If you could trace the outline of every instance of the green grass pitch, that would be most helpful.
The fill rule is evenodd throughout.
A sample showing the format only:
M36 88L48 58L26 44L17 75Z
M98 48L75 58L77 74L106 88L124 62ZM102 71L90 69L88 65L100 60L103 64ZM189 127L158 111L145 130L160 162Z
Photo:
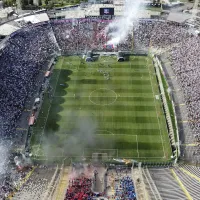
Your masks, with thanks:
M86 63L82 57L75 56L59 57L50 79L50 88L45 93L42 107L36 123L32 128L33 134L31 141L32 149L35 155L62 156L76 156L81 155L87 157L91 157L92 153L103 152L111 156L121 158L132 158L138 160L160 160L165 161L170 160L171 152L166 123L162 107L157 80L151 58L146 56L130 56L129 60L124 62L117 62L116 56L101 56L96 62Z

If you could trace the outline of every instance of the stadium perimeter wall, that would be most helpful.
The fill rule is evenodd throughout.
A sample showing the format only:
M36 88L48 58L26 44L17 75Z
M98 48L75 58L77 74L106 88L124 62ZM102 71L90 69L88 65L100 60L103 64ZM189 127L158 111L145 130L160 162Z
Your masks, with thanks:
M171 103L172 103L173 113L175 117L175 123L176 133L174 131L172 123L172 121L166 98L164 89L160 73L160 70L164 77L165 77L164 71L163 70L162 65L157 56L156 55L152 55L153 61L154 61L154 65L156 70L156 74L157 76L162 98L163 104L164 109L167 123L169 132L169 136L171 145L177 146L176 147L176 151L175 158L176 156L175 163L176 163L179 156L180 156L180 152L179 135L177 121L177 117L176 115L174 103L172 99L170 99ZM177 142L176 142L175 137L178 137L177 138ZM168 87L169 87L167 82L166 82ZM176 136L174 135L176 134Z

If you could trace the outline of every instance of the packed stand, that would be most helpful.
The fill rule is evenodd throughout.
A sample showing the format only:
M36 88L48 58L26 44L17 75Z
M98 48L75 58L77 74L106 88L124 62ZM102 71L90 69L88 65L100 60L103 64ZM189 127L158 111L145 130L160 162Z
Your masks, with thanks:
M134 27L134 48L145 48L149 47L167 49L170 55L169 57L171 62L172 68L183 91L188 113L188 120L191 128L192 128L196 142L200 143L200 106L199 108L200 100L200 89L199 91L200 83L199 81L200 77L200 68L199 70L200 62L199 56L200 44L200 36L195 34L191 32L187 26L182 25L175 23L162 21L142 20ZM200 148L195 151L193 155L200 154Z
M194 132L195 136L198 140L199 136L200 128L200 109L199 105L200 101L200 89L199 91L200 85L200 67L199 69L200 63L199 55L200 47L200 36L193 36L186 40L184 40L177 46L172 48L171 52L170 53L170 58L174 72L183 90L187 107L188 113L188 118L190 125Z
M26 100L33 95L34 90L39 83L36 80L39 74L47 65L50 58L60 50L57 45L57 41L63 54L67 54L82 53L92 49L95 50L104 51L104 45L110 39L105 36L104 31L109 22L109 20L73 19L71 20L55 20L48 24L43 24L26 27L12 34L5 44L0 50L0 119L1 123L0 130L0 134L11 138L15 135L16 124L25 107ZM142 20L134 26L134 48L146 48L150 46L161 48L173 46L170 53L172 67L184 92L188 111L188 116L190 124L195 133L195 137L200 141L200 109L199 105L200 101L200 80L200 60L199 58L200 40L199 36L192 36L188 32L188 28L172 23L168 23L160 21ZM91 195L91 180L86 178L74 179L70 187L67 192L66 199L89 199ZM115 193L118 196L127 193L131 199L134 192L134 187L127 177L120 181L120 191ZM132 37L130 33L123 43L118 45L118 50L130 50L132 47Z
M91 179L84 177L80 177L69 181L69 188L68 188L65 196L65 200L92 200L92 199L94 195L91 190L92 186L92 179Z
M121 166L118 166L114 169L109 169L106 174L106 180L105 184L106 188L106 195L108 199L123 200L136 200L136 194L134 184L132 178L132 174L131 170L125 167Z
M136 195L132 179L130 178L132 177L127 176L123 177L120 181L120 185L114 189L116 189L115 199L118 200L122 199L125 200L134 200L136 199Z
M105 29L110 21L108 20L88 19L74 19L70 20L55 20L50 23L52 24L44 24L26 27L12 34L4 47L0 51L0 110L0 119L3 124L0 129L0 132L8 136L13 136L17 120L21 115L24 108L27 97L31 97L33 91L37 84L36 78L43 67L47 65L48 58L52 56L58 49L57 43L59 45L63 54L70 54L87 52L89 50L94 50L105 51L104 46L109 39L105 33ZM161 47L167 46L175 43L179 43L189 37L186 27L178 26L177 24L161 22L161 21L142 20L138 24L134 25L134 46L140 48L149 46L149 45ZM130 50L132 47L132 37L130 33L125 41L118 45L116 50ZM191 63L188 59L186 63Z
M61 48L62 54L86 53L89 50L93 50L104 51L105 49L105 45L109 39L106 35L105 33L105 29L108 24L109 24L109 20L87 19L74 19L70 20L55 20L51 22L52 27L53 29L58 43ZM132 38L131 34L129 34L126 40L120 44L118 45L117 50L130 50L132 46Z
M157 48L164 48L174 44L179 43L183 40L189 37L188 29L186 26L184 27L174 23L154 20L142 20L138 22L140 23L134 25L134 47L136 48L145 49L151 46Z
M25 105L27 98L32 96L34 90L37 86L38 83L36 79L42 69L48 64L48 59L59 49L56 45L54 36L51 28L49 24L42 24L44 25L33 26L27 27L16 32L11 35L4 48L0 49L0 119L2 123L0 130L0 134L10 138L14 137L16 127L16 123L25 107Z

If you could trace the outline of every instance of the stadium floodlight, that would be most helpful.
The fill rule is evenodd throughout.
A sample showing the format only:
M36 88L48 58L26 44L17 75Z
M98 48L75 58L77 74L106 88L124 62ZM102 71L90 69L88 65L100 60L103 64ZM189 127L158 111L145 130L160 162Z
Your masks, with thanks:
M199 0L195 0L193 5L192 14L192 18L191 19L195 21L196 19L196 18L198 11Z

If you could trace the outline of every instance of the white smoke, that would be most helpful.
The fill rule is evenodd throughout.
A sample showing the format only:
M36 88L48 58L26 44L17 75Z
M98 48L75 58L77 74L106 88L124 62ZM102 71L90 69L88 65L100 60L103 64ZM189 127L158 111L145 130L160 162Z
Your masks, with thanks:
M19 168L23 167L22 163L22 159L17 156L14 157L14 161L16 165L16 166L21 167Z
M163 0L164 4L166 4L170 5L172 3L168 0ZM178 2L178 1L177 0L177 2Z
M31 161L30 157L26 157L24 154L20 154L22 155L16 156L14 157L14 161L16 165L19 169L22 169L23 167L27 167L32 165L32 161Z
M0 156L1 154L0 159L0 175L4 174L6 172L7 168L8 160L10 145L12 143L4 141L0 141Z
M138 22L140 12L142 9L144 0L125 0L125 4L123 14L123 16L118 19L115 20L107 26L105 30L109 38L111 38L108 42L108 44L112 44L115 46L120 43L120 42L125 40L125 39L129 33L133 29L133 25Z
M83 150L86 148L95 148L96 146L96 142L94 137L95 135L95 130L97 129L97 125L96 121L89 117L81 117L73 116L72 112L71 117L72 121L76 122L76 123L75 127L71 130L66 132L64 136L60 136L64 133L55 135L50 133L49 132L48 137L44 137L43 140L43 145L44 154L48 157L57 156L61 156L65 155L70 156L79 156L83 155Z

